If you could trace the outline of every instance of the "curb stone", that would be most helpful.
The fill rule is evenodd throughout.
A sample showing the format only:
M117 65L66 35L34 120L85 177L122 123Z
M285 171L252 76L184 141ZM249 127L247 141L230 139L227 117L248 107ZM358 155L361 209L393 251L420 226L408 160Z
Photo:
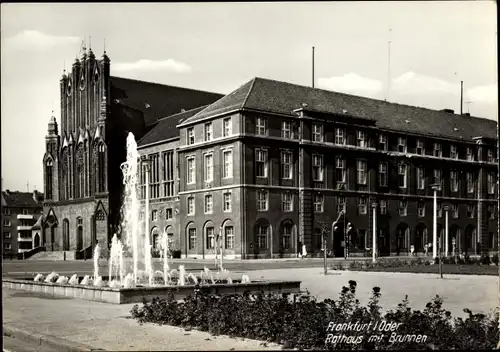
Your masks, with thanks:
M94 351L105 351L104 349L96 348L83 344L59 338L54 336L42 334L40 333L27 331L19 328L7 325L3 325L3 335L5 335L20 339L33 341L45 346L65 350L69 352Z

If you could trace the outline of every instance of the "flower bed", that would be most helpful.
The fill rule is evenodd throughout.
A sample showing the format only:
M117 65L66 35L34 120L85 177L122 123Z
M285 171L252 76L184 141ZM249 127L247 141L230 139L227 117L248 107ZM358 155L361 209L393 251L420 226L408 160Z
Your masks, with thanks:
M466 319L452 318L451 314L442 308L442 299L437 296L421 311L411 309L406 298L396 309L383 314L379 305L380 288L374 286L372 297L366 306L362 306L355 296L357 282L349 280L349 286L343 288L338 300L329 299L319 302L307 293L296 296L271 294L217 296L201 293L195 290L194 294L179 302L170 296L166 299L154 299L150 302L144 301L142 307L135 305L131 311L132 317L143 323L165 324L210 332L215 335L226 335L254 339L282 344L284 348L311 349L420 349L424 348L445 349L491 349L495 347L499 337L498 314L490 317L463 309L469 315ZM369 336L382 334L373 328L387 323L397 325L397 336L425 336L424 340L395 341L391 340L392 332L387 333L385 338L372 340ZM337 331L331 328L332 324L355 323L367 325L372 322L373 331L368 328L360 331ZM347 335L350 339L332 338Z

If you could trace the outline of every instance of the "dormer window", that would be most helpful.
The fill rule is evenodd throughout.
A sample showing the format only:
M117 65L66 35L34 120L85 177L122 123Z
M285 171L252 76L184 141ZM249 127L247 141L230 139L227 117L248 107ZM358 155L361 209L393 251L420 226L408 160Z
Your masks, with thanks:
M416 154L421 155L425 155L425 146L424 141L419 139L418 141L417 139Z
M379 137L379 150L387 151L387 136L382 134L380 134Z
M453 159L458 159L458 155L457 148L455 145L450 145L450 158Z
M194 128L192 127L187 129L187 144L190 145L191 145L195 143Z
M364 131L357 131L357 146L362 148L366 148L367 146L366 139L366 135Z
M401 153L406 153L407 151L406 138L404 137L398 137L398 149L397 151Z
M440 143L434 143L434 147L433 154L435 157L442 157L442 148Z

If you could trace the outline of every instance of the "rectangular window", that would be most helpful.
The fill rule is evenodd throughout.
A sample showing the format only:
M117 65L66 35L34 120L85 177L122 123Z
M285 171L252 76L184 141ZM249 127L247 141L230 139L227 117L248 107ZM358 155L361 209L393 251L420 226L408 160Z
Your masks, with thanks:
M467 210L467 216L469 219L473 219L475 216L475 206L473 205L468 205Z
M293 211L293 196L291 193L287 192L283 194L282 195L282 208L284 212L289 212Z
M320 124L313 123L313 141L316 142L323 142L323 126Z
M458 159L458 154L456 145L452 145L454 144L450 145L450 158L453 159Z
M487 161L490 162L490 163L495 161L493 150L489 149L487 152Z
M421 155L425 155L425 144L423 140L419 139L418 141L417 139L416 154Z
M345 129L341 128L336 128L335 131L335 144L340 145L345 145L346 143L345 133Z
M495 184L496 186L495 174L490 172L487 177L487 182L488 194L495 194Z
M474 161L475 160L473 150L471 147L467 147L466 150L466 160L470 161Z
M475 189L473 173L472 172L468 172L466 173L467 191L469 193L474 193L474 189Z
M434 179L433 180L434 184L437 184L442 186L443 181L442 174L442 170L440 169L434 169L433 176Z
M205 195L205 197L204 210L205 214L211 214L213 211L213 200L212 195Z
M337 197L337 201L336 208L337 214L339 214L343 211L345 211L346 204L346 200L345 197L341 196L339 196Z
M281 237L282 241L281 245L283 249L288 250L286 249L290 249L291 245L292 227L289 225L287 225L282 227Z
M165 197L171 197L175 195L175 191L174 168L174 152L172 151L162 152L163 164L163 193Z
M318 154L313 154L313 180L316 181L323 181L323 156Z
M150 198L153 199L160 198L160 158L159 154L154 154L149 156L150 164L149 180L150 188Z
M267 119L263 117L257 117L256 122L256 133L257 135L266 136L267 134Z
M191 196L187 198L187 214L190 215L194 215L195 213L195 201L194 197Z
M257 210L262 211L267 211L268 207L268 193L265 191L259 191L257 194Z
M232 196L231 192L224 192L223 197L223 211L226 212L230 212L232 209Z
M358 200L358 211L360 215L366 215L367 213L367 201L365 197L359 197Z
M204 176L205 182L212 182L213 180L213 155L211 154L205 154L204 159Z
M367 183L367 164L365 160L357 160L357 183L360 185L366 185Z
M442 157L442 147L440 143L434 143L433 156L436 157Z
M425 203L420 201L421 202L418 202L417 210L418 216L419 217L425 217Z
M257 245L258 249L267 249L267 248L268 226L258 226L257 229Z
M195 142L194 128L192 127L187 129L187 144L190 145L194 144Z
M366 133L363 131L357 131L357 146L362 148L366 148L367 146Z
M336 182L339 183L345 183L346 181L346 162L344 158L337 156L336 159Z
M11 225L11 224L10 220L3 220L3 226L8 227L12 226Z
M235 240L234 237L234 230L233 226L225 226L224 230L225 240L225 248L228 249L234 249Z
M380 214L382 215L386 215L387 213L387 201L385 200L380 200L379 206L380 208Z
M256 177L260 177L264 178L267 177L267 169L268 161L267 150L261 149L256 149Z
M212 123L206 123L204 126L204 131L205 141L211 141L213 137L212 128Z
M370 238L371 237L367 236L367 232L366 229L358 229L358 248L361 249L371 248L372 244L370 242Z
M4 238L7 239L11 238L12 237L10 232L4 232L3 235Z
M459 216L459 209L458 205L454 204L451 208L452 208L452 217L454 218L458 218Z
M402 216L406 216L407 214L407 206L408 204L406 200L400 200L399 203L399 215Z
M232 178L233 176L233 165L232 150L224 150L223 153L223 178Z
M425 169L422 167L418 167L417 170L417 188L420 190L424 190L425 188Z
M458 180L458 172L455 170L450 170L450 188L451 192L458 192L459 181Z
M379 150L386 151L388 150L387 136L382 134L380 134L379 137Z
M196 175L195 162L195 158L192 156L187 158L187 184L194 184L196 181Z
M223 136L226 137L232 135L232 122L231 118L225 118L223 121Z
M169 220L173 218L173 209L171 208L167 208L165 211L165 216L166 220Z
M189 249L191 250L195 250L196 248L196 229L191 228L188 230L189 236Z
M6 250L10 250L12 249L12 245L9 243L4 243L4 249Z
M282 178L285 179L292 179L293 177L292 164L292 152L290 151L282 151L281 154L281 166Z
M315 194L314 197L314 211L319 213L323 212L324 206L324 199L323 195L319 194Z
M382 162L380 163L379 164L379 186L383 187L387 187L388 183L388 175L387 168L388 170L388 165L386 162Z
M158 219L158 215L157 210L153 210L152 213L152 217L151 215L152 221L157 221Z
M398 137L398 147L397 151L401 153L406 153L407 151L407 149L406 138L402 137Z
M406 188L407 186L407 165L403 163L401 163L399 164L398 173L398 184L400 188Z
M215 247L215 239L214 228L212 227L206 227L206 249L214 249Z
M28 209L23 209L22 211L24 215L28 215L29 213Z
M283 121L282 124L282 132L281 134L282 138L289 139L291 139L291 122L289 121Z

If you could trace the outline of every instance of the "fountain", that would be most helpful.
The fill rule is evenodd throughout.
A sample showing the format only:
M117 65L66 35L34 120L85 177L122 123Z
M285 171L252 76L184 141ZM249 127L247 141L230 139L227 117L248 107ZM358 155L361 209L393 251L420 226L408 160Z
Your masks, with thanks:
M56 296L61 296L121 304L141 302L144 298L150 299L172 293L177 300L192 294L195 285L199 287L200 291L224 294L265 291L270 292L287 292L294 293L300 291L300 281L251 281L245 273L240 280L233 280L229 272L222 267L222 261L218 263L216 277L206 266L198 277L192 273L187 273L184 265L179 265L178 269L170 269L168 258L170 244L167 233L164 231L159 242L164 271L154 270L147 219L141 227L140 216L141 205L139 200L137 176L139 156L133 134L129 133L127 140L127 159L121 166L124 185L124 201L122 207L123 220L121 226L122 230L120 234L114 234L111 241L108 277L103 277L99 270L99 260L101 256L101 248L98 242L95 247L93 260L94 264L93 276L85 275L79 283L80 278L75 274L69 278L52 272L44 279L42 274L38 274L34 279L17 279L3 278L2 283L3 287L22 290L43 292ZM132 256L132 266L128 267L125 258L126 254ZM146 219L148 218L148 192L146 192Z

